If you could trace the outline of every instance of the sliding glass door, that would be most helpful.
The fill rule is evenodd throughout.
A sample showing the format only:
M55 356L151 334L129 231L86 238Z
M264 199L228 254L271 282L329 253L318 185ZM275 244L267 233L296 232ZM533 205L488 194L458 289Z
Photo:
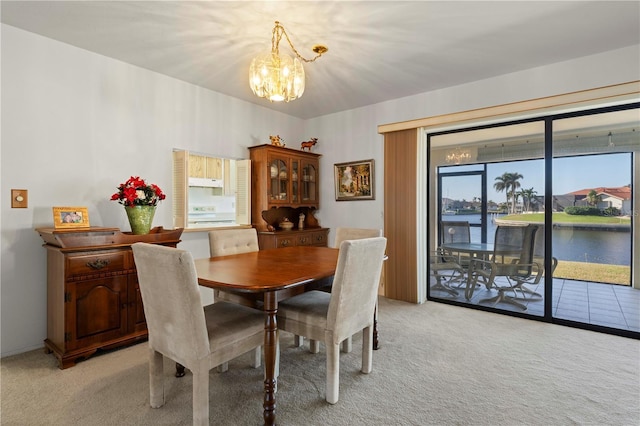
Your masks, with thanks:
M444 132L426 135L432 172L429 197L430 213L429 252L441 253L439 261L456 260L448 254L461 256L461 252L472 260L461 262L466 278L450 285L455 291L442 290L442 278L427 294L429 299L521 316L543 318L548 321L587 324L589 328L640 333L640 281L634 267L638 259L634 213L639 203L635 194L640 166L640 125L638 104L634 104ZM517 250L502 253L511 264L526 262L530 267L514 271L503 265L497 265L499 238L497 230L505 227L522 228ZM466 248L447 234L458 228L443 228L442 223L448 221L468 221L471 237ZM525 235L532 232L535 236L526 240ZM431 273L429 287L435 282Z
M553 281L554 302L552 314L554 318L585 323L598 327L640 331L640 290L632 288L632 256L634 249L632 235L633 226L632 203L634 184L633 162L640 145L638 138L639 123L637 110L624 110L557 119L553 123L553 233L553 250L558 262Z

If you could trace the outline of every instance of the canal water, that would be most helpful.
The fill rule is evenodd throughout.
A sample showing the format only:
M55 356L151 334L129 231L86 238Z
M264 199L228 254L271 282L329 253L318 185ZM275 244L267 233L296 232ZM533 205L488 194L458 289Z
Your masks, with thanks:
M629 266L631 262L631 232L574 229L570 228L555 228L552 233L553 256L560 260L595 263L622 265ZM445 215L442 220L468 221L472 223L479 223L479 215ZM492 242L496 226L489 214L488 222L487 242ZM481 238L479 227L471 227L471 240L479 242Z

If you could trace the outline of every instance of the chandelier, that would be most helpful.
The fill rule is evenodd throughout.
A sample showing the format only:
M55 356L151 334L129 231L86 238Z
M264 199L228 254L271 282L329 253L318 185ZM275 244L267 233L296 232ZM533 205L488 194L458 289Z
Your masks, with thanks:
M456 164L465 163L471 160L471 155L469 150L460 148L456 148L447 152L445 159L447 163L451 163Z
M301 60L305 62L313 62L329 50L324 45L315 45L312 49L317 55L312 59L304 59L294 47L284 28L279 22L275 20L275 26L272 32L272 44L270 52L257 56L252 60L249 72L249 84L254 94L273 102L283 101L288 102L302 96L305 88L305 75ZM279 44L283 34L295 54L293 58L279 52Z

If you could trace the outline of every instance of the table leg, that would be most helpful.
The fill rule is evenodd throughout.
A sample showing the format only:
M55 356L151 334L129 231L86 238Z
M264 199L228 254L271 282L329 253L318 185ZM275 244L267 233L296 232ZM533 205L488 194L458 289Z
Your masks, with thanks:
M275 373L277 358L277 351L278 335L276 315L277 311L277 295L273 292L267 292L264 297L265 325L264 347L265 359L265 370L263 416L265 425L275 425L276 415L276 403L275 399L276 381Z
M374 309L374 317L373 338L373 350L378 350L380 346L379 345L378 335L377 320L377 305Z

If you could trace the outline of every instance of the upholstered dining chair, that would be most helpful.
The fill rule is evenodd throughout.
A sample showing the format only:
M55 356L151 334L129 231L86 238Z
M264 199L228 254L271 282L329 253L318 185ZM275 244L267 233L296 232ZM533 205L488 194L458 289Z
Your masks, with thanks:
M209 370L262 345L264 337L264 317L263 312L244 306L223 302L202 306L193 257L189 252L179 249L144 243L134 243L132 247L148 329L150 402L151 407L159 409L165 402L163 371L163 360L165 356L184 366L193 373L193 425L209 425Z
M220 256L259 251L259 246L256 228L239 228L237 229L222 229L209 231L209 244L211 257L215 257Z
M342 241L378 237L383 237L382 229L367 228L336 227L336 234L334 242L334 247L339 248ZM342 350L346 353L351 352L352 348L352 337L350 336L342 342ZM314 341L310 341L310 350L315 353L317 353L319 349L318 342ZM376 307L374 315L377 318L378 300L376 297Z
M341 244L331 293L320 291L310 291L283 301L279 304L277 319L279 329L326 343L326 401L334 405L339 399L339 365L340 343L361 330L363 334L362 345L362 361L361 372L371 373L373 348L372 344L374 316L378 287L386 245L386 237L377 237L357 240L345 240Z
M213 230L208 233L209 238L210 256L214 257L251 252L259 251L259 246L256 228L238 228L236 229L225 229ZM261 364L261 347L257 347L254 352L252 366L257 369ZM228 363L224 363L217 367L219 372L224 372L228 370ZM214 301L220 298L220 291L214 290Z

